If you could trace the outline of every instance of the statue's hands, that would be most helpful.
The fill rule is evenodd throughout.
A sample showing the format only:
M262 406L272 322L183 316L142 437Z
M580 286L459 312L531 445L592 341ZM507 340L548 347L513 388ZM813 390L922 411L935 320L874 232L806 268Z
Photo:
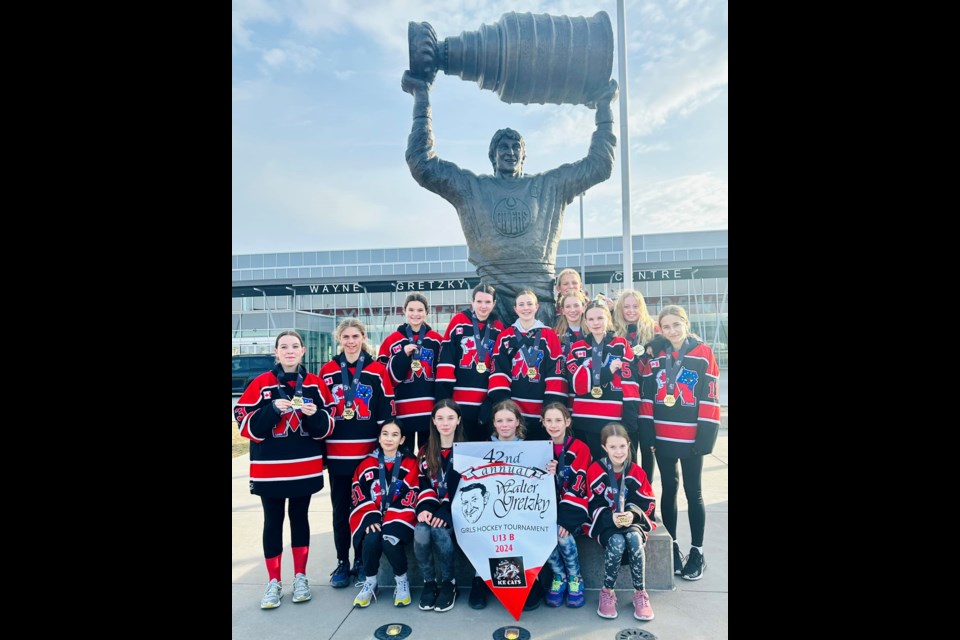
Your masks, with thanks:
M408 70L403 73L401 82L401 86L404 91L412 95L416 95L419 91L429 92L430 84L424 80L414 75Z
M617 99L619 94L619 86L616 80L611 78L608 83L596 91L589 95L586 104L590 108L596 108L601 105L609 105Z

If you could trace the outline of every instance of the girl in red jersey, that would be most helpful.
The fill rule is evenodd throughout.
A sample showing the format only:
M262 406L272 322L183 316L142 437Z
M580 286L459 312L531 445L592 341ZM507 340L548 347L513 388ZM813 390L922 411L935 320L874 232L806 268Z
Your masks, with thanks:
M453 608L458 591L456 586L454 561L455 551L450 505L459 483L460 475L453 467L453 444L464 441L461 407L455 401L448 399L437 400L433 410L429 440L418 454L420 489L417 505L417 523L414 533L414 552L424 580L424 586L419 604L419 609L445 612ZM434 566L434 557L439 568L439 579L437 581Z
M505 399L511 399L519 405L527 430L527 440L545 440L550 439L540 422L542 405L551 400L565 402L567 398L567 380L563 371L562 349L558 338L554 331L535 318L539 305L536 294L530 289L522 289L516 296L514 309L518 316L518 320L500 334L494 347L493 361L494 367L490 377L487 403L492 406Z
M547 606L560 607L566 595L566 606L573 608L583 607L584 603L584 588L575 536L581 532L581 526L588 520L586 485L586 474L592 460L588 445L572 436L570 414L564 403L551 402L544 406L541 422L552 440L554 457L546 466L546 470L555 477L557 503L558 543L548 560L553 570L553 580L545 600Z
M624 338L612 335L611 316L604 300L594 300L587 305L584 316L587 333L585 339L573 345L566 364L573 400L573 433L590 447L592 458L598 461L604 454L600 439L601 428L613 420L623 424L634 443L639 443L637 428L639 393L639 378L632 349Z
M654 616L645 586L645 556L644 547L647 535L655 529L655 501L653 491L642 469L631 460L632 446L624 426L616 422L606 425L601 431L601 442L606 455L591 464L587 474L590 520L584 527L586 534L600 543L605 549L605 574L597 613L603 618L616 618L618 614L614 588L624 556L630 567L633 588L634 617L639 620L652 620Z
M266 609L279 607L282 598L281 563L284 510L286 505L290 518L291 542L295 574L292 601L296 603L310 600L312 596L306 574L310 535L308 509L312 495L323 488L324 458L322 440L331 434L334 423L329 411L333 410L333 399L327 387L301 364L306 352L300 333L290 330L280 333L275 341L276 367L252 380L234 407L234 416L241 435L250 440L250 492L261 497L264 515L263 548L268 577L268 582L260 607Z
M487 397L494 345L497 338L504 328L494 311L496 296L494 287L482 283L473 289L471 308L458 313L451 319L443 338L435 388L436 400L451 398L461 407L464 436L467 441L478 441L487 439L491 427L480 422L480 409Z
M637 360L635 370L641 374L650 356L644 349L660 330L653 318L649 315L644 297L640 292L633 289L625 289L620 294L616 302L613 313L613 324L615 335L626 338ZM649 447L639 447L641 465L647 476L649 482L653 483L655 468L655 458Z
M417 459L400 447L405 440L400 424L395 420L389 420L380 427L379 447L362 460L355 470L352 485L352 511L350 515L350 525L355 548L362 548L364 570L367 574L353 605L360 608L367 607L379 592L377 581L381 554L386 556L394 572L396 584L393 604L398 607L410 605L411 600L407 570L406 545L412 542L416 518L415 511L419 485Z
M394 387L396 414L402 421L407 449L414 453L424 444L428 433L431 413L435 400L435 382L442 337L425 322L429 307L428 299L421 293L410 293L403 304L406 323L400 325L397 330L386 337L379 350L378 360L387 367Z
M712 452L720 427L719 370L712 349L689 330L690 322L685 310L680 305L667 305L660 311L658 321L662 334L652 342L653 355L644 368L642 387L641 417L641 445L654 452L661 474L663 523L674 540L674 572L689 580L700 580L706 567L702 548L705 526L705 508L702 495L701 481L704 456ZM679 485L678 460L682 471L692 543L690 554L685 558L681 556L676 534L678 513L676 498Z
M334 431L325 442L333 512L333 531L338 564L331 574L331 585L337 589L349 586L351 574L355 574L359 581L364 579L360 548L354 549L355 563L352 571L349 564L350 535L349 516L351 509L351 490L353 475L357 465L375 448L380 426L393 417L393 386L384 365L376 361L372 348L367 344L364 324L356 318L347 318L340 323L333 334L340 346L340 353L321 368L319 376L330 391L336 404L333 414L335 419Z

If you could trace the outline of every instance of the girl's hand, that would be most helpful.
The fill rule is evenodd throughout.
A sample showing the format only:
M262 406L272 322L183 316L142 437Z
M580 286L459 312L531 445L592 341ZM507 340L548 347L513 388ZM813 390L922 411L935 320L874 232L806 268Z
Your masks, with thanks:
M374 531L381 531L381 526L379 523L375 523L371 525L370 525L365 529L366 533L370 533Z
M312 402L306 402L300 409L304 416L312 416L316 414L318 410L318 406Z
M408 357L412 357L412 354L417 351L417 346L414 344L407 344L404 348L404 352Z
M610 365L609 369L612 375L622 368L622 360L616 358Z
M571 534L561 525L558 525L558 534L560 538L566 537Z
M546 464L546 469L547 473L551 475L555 475L558 464L556 460L552 460Z
M445 521L439 517L436 517L432 519L431 525L436 528L443 527L446 525Z
M431 524L432 519L433 517L431 513L427 511L423 511L416 517L419 522Z

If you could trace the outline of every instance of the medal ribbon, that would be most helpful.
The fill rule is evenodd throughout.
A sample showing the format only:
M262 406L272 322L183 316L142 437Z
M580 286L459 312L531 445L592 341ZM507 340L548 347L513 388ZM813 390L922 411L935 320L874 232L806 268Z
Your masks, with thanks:
M631 347L638 346L639 342L639 329L637 325L632 323L627 326L628 334L628 341Z
M599 343L593 344L592 353L592 370L593 386L600 386L600 378L602 366L602 360L603 350L609 342L609 336L605 332L604 336ZM594 341L592 334L589 337L592 344Z
M555 477L555 482L558 489L562 492L567 483L570 469L570 465L564 463L566 454L573 440L572 436L566 436L566 438L558 459L559 464L563 465L562 472L557 474Z
M283 371L282 366L278 364L273 371L278 380L279 386L279 392L283 400L284 399L289 399L286 388L285 372ZM297 397L302 397L303 393L304 369L303 365L298 365L296 385L294 395Z
M416 348L412 356L412 360L419 360L420 349L427 327L425 323L421 325L419 332L418 331L416 340L414 342L414 337L409 324L405 325L405 332L407 337L410 342L415 344Z
M536 362L536 354L540 351L538 347L541 333L541 329L539 327L535 333L531 349L527 350L524 344L527 339L521 339L520 342L519 350L524 360L528 367L534 367Z
M351 380L347 366L347 362L345 354L340 360L341 372L341 381L344 386L345 407L352 407L360 377L363 367L365 354L362 350L357 361L353 379Z
M673 360L672 352L668 352L666 356L667 384L667 395L674 396L675 385L681 366L683 358L692 348L692 342L687 338L680 350L676 361Z
M605 456L600 462L607 472L609 479L609 485L618 496L618 500L619 512L623 512L625 504L626 482L625 480L633 464L631 461L627 461L624 466L622 473L623 483L618 487L615 472L611 461Z
M384 514L388 505L392 503L399 494L401 482L399 478L399 471L403 458L403 454L398 450L395 455L390 483L387 485L385 469L385 459L382 449L378 449L378 453L380 484L382 492L380 508L381 514ZM387 497L389 493L389 500Z
M470 315L473 326L476 345L477 357L477 361L485 364L486 356L487 354L485 348L486 341L489 339L490 321L489 315L485 325L482 339L480 336L480 331L478 321L474 312L470 311Z
M449 470L452 464L453 451L451 450L447 457L442 461L440 471L435 482L438 499L442 502L447 493L447 487L446 478Z

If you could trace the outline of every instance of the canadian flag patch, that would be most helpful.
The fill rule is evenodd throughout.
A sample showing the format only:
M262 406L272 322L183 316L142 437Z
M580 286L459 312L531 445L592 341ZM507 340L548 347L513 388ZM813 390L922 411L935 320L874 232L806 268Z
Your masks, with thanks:
M373 479L374 475L373 471L367 471L364 475L365 480L369 481Z
M463 327L457 327L455 331L455 334L460 335L463 333Z
M399 344L395 344L392 348L392 352L396 354L397 353L402 349L402 346L398 343Z
M263 395L264 399L270 400L271 398L271 394L272 392L268 390L267 390L263 392Z
M651 368L658 368L659 366L659 361L657 360L652 360L650 363Z

